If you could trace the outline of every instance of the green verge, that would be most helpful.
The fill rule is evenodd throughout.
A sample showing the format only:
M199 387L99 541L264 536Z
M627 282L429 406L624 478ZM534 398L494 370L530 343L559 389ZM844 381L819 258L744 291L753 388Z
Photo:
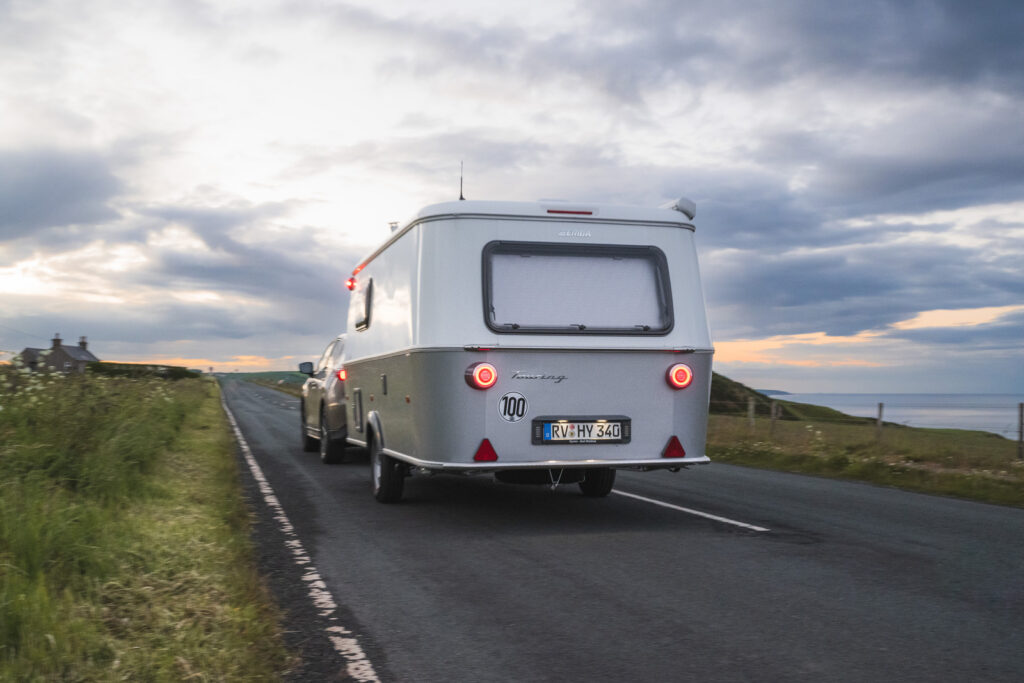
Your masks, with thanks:
M724 415L712 415L709 420L707 453L712 461L858 481L932 494L952 496L989 503L1024 507L1024 463L1016 458L1016 444L997 435L977 431L915 428L886 425L879 440L875 426L854 420L809 422L780 420L773 427L768 419L757 418L752 430L746 418Z
M277 612L255 568L249 537L249 517L240 489L232 439L219 403L219 390L214 383L193 378L174 382L157 378L61 377L7 371L0 381L0 680L277 680L292 662L279 637Z

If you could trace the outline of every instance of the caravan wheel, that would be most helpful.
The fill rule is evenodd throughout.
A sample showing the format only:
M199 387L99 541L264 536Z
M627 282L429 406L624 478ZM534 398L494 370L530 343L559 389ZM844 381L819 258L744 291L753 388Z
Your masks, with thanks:
M383 453L378 441L374 437L370 445L370 456L374 497L380 502L385 503L397 502L401 499L403 491L405 474L403 464Z
M615 479L616 471L610 468L591 468L584 471L584 480L578 483L583 495L590 497L603 497L608 495L611 491L613 487Z

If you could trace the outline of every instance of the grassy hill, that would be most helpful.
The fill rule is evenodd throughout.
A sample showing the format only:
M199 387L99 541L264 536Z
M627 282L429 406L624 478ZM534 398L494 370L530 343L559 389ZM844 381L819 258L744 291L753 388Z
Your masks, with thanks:
M755 405L755 416L760 417L769 417L771 402L776 401L781 409L780 419L787 420L814 421L840 421L867 424L873 423L874 419L850 416L827 407L791 402L773 398L717 373L713 373L709 407L709 413L717 415L737 415L746 416L748 412L748 401L753 397Z

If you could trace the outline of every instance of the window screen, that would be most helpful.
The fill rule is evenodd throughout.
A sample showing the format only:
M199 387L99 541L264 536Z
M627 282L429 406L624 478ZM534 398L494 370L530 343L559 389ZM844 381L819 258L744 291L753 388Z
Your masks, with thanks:
M661 251L654 247L603 245L576 245L512 242L492 242L485 247L483 266L486 322L493 331L504 333L596 334L667 334L672 328L672 307L666 259Z

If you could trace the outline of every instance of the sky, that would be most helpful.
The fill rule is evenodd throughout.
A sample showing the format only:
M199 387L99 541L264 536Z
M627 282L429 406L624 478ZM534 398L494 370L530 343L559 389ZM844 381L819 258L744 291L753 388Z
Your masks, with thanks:
M1024 385L1024 3L881 0L856 3L644 0L419 2L404 1L0 0L0 351L47 346L56 331L72 344L83 334L102 360L170 363L225 371L290 369L315 357L344 326L346 275L389 234L388 222L405 220L423 206L457 198L461 162L467 199L531 200L546 198L655 206L684 195L697 201L696 234L718 372L755 387L796 392L917 392L1020 393Z

